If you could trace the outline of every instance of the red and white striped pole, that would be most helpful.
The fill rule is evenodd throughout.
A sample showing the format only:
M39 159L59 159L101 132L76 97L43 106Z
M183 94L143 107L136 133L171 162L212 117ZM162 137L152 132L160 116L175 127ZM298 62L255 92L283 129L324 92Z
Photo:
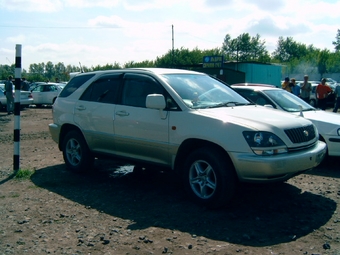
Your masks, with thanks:
M21 66L21 45L17 44L16 47L15 68L15 88L14 109L14 147L13 166L13 170L15 171L19 170L20 158L20 111L21 83L21 71L22 73Z

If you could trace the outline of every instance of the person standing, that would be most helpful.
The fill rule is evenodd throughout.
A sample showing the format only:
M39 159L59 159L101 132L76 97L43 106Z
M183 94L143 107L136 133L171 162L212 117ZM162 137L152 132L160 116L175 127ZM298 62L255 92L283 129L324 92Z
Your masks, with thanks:
M333 111L334 112L336 113L338 110L340 106L340 85L338 84L337 84L334 92L336 97L335 105Z
M8 115L13 113L14 102L13 91L13 85L12 81L13 77L11 76L9 76L7 81L5 83L5 90L7 102L7 111Z
M321 82L317 87L316 90L316 94L318 102L318 107L323 110L326 110L327 103L327 99L328 95L332 92L332 89L326 84L326 80L324 77Z
M290 82L289 77L286 77L284 81L281 86L282 88L283 89L289 92L292 92L290 85L289 87Z
M312 89L312 86L310 82L308 82L308 77L309 79L308 75L305 75L304 78L303 84L302 82L300 86L301 91L300 95L301 99L305 101L305 102L309 104L310 102L310 93Z
M300 97L300 86L296 84L296 82L295 78L292 78L291 81L290 85L291 87L292 93L297 96Z
M21 85L21 90L25 91L29 91L29 86L30 88L28 81L27 83L26 78L22 78Z

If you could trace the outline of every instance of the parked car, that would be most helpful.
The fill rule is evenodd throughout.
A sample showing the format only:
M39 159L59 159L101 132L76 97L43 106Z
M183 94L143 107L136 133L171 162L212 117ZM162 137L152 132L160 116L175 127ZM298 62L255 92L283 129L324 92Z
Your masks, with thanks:
M33 103L33 98L31 92L27 91L22 91L21 89L20 94L20 105L21 109L23 109L27 107ZM4 86L5 88L5 84L1 84L0 82L0 110L2 109L6 109L7 107L7 99L4 92L5 91ZM13 96L15 96L15 88L13 85Z
M59 83L40 83L35 86L31 91L33 96L33 103L37 106L35 107L40 107L43 105L52 105L63 88L57 84Z
M62 152L67 169L77 172L81 172L93 169L94 158L108 157L121 160L134 165L136 170L152 168L176 171L183 182L185 188L192 199L205 206L214 208L226 205L232 197L239 182L281 182L316 166L322 161L326 152L326 144L318 140L319 135L315 126L309 120L271 109L254 105L223 83L205 74L186 70L147 68L135 68L94 72L78 74L69 81L57 98L52 108L53 122L49 126L50 133Z
M327 84L333 88L334 89L337 84L337 81L333 80L335 79L329 78L325 78L326 80L326 84Z
M328 150L328 155L333 156L340 156L340 115L336 113L324 111L315 108L308 104L303 100L293 94L281 89L276 88L272 86L255 84L246 84L231 85L236 91L249 100L255 103L263 106L266 105L282 111L286 111L295 115L299 115L313 122L319 132L319 139L327 144Z

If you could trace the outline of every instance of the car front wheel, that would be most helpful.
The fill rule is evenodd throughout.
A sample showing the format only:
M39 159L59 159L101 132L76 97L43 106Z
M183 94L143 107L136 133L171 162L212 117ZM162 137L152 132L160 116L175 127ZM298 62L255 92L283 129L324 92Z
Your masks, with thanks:
M85 140L82 135L77 131L74 130L67 133L64 139L62 148L63 152L63 156L67 169L71 171L80 173L81 172L85 172L89 170L93 166L94 158L91 153L87 145Z
M220 150L212 148L200 148L189 155L189 156L185 162L183 170L183 176L184 186L187 191L189 196L197 203L212 209L225 206L232 198L236 190L237 182L236 174L233 166L230 160L226 160L226 157Z

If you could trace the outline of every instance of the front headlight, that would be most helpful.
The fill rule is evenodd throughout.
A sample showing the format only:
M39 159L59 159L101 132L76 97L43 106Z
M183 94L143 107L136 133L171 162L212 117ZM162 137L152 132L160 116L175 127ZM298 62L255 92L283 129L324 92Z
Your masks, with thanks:
M269 132L253 131L244 131L243 134L248 144L256 155L273 155L278 154L285 153L288 151L287 147L284 143L279 137L274 134Z
M340 129L339 130L338 128L337 133L340 137Z

